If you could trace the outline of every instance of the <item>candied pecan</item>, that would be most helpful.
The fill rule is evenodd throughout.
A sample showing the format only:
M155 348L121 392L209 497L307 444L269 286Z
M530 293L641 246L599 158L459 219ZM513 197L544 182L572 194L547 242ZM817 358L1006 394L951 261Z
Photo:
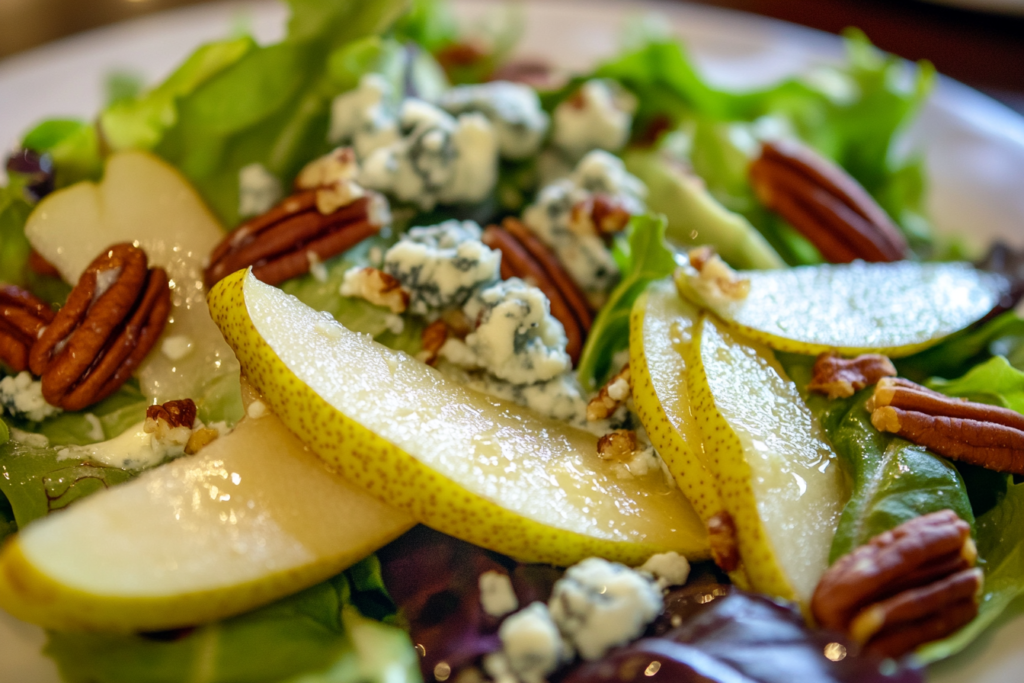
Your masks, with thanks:
M909 251L905 239L885 212L858 183L842 169L807 147L791 141L764 142L759 158L752 163L749 171L751 183L760 201L769 209L778 213L814 244L828 261L835 263L847 263L857 259L874 262L887 262L905 259Z
M811 609L820 626L847 633L869 650L884 656L898 657L925 643L948 635L976 616L983 578L981 571L972 568L978 556L970 532L970 526L951 510L943 510L910 520L873 538L869 542L837 560L824 574L812 598Z
M603 459L610 459L622 462L630 460L638 445L636 433L631 430L619 429L611 432L599 438L597 446L599 456Z
M378 232L386 216L380 195L368 193L325 215L318 208L320 189L301 190L284 200L264 214L243 224L227 235L213 251L204 277L207 287L211 287L222 278L240 269L251 267L254 276L269 284L275 285L310 271L311 265L310 253L321 262L343 252Z
M813 376L807 390L827 394L829 399L844 398L851 396L857 391L877 383L882 377L893 377L897 374L894 366L887 357L877 354L865 354L849 359L843 358L837 354L826 352L818 356L813 367Z
M588 403L586 414L588 421L599 421L607 418L631 396L632 382L629 362L627 362L620 371L613 376Z
M11 285L0 285L0 361L16 372L25 371L29 366L29 353L41 330L53 320L55 314L48 305L24 289Z
M43 397L51 404L70 411L80 410L109 396L125 382L154 345L166 324L170 310L170 291L167 273L161 268L148 268L146 253L127 242L109 247L86 268L64 305L34 343L29 356L31 372L41 377Z
M1024 474L1024 416L1010 409L949 397L903 379L882 379L878 384L867 406L871 413L872 424L881 431L892 433L943 456L977 465L1000 472Z
M710 549L715 562L723 571L732 572L739 568L740 560L736 528L732 516L727 512L723 510L708 518L707 525Z
M168 402L161 405L154 405L147 408L146 416L147 422L151 420L157 421L162 420L172 427L187 427L191 429L197 416L197 407L192 399L182 399Z
M511 217L504 220L501 227L489 226L484 232L482 239L484 243L502 253L501 278L519 277L542 290L550 302L552 316L562 323L568 341L566 350L574 363L578 360L587 334L592 324L592 313L586 298L565 270L554 254L519 221Z

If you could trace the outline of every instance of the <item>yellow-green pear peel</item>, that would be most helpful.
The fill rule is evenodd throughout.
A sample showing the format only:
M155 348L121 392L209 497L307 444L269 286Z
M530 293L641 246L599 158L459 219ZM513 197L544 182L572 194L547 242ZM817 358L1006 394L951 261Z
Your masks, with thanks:
M794 383L788 379L769 348L736 336L710 316L704 314L693 328L688 380L692 410L701 432L708 465L717 477L724 506L735 523L741 559L753 589L807 605L821 575L827 567L829 550L848 492L836 456L825 439L820 425L804 404Z
M736 276L750 280L749 296L739 301L708 301L694 288L695 269L685 266L677 270L675 278L680 294L699 306L713 312L728 327L775 350L814 355L831 350L846 355L880 353L893 357L907 356L927 348L984 317L996 306L1008 287L1004 277L980 270L966 263L924 263L905 261L890 263L862 263L808 266L777 270L742 271Z
M35 521L7 541L0 556L0 607L19 618L54 630L125 632L152 631L191 626L244 612L331 577L397 537L415 523L409 516L384 504L329 470L268 411L263 417L243 419L231 433L216 440L199 453L148 471L131 481L78 502L63 512Z
M705 527L684 496L660 476L621 479L597 454L594 436L459 386L405 353L393 351L345 327L243 271L218 282L209 297L211 313L238 357L245 374L290 429L331 466L385 502L406 511L425 524L465 540L523 560L568 565L594 555L637 565L654 553L675 550L693 559L709 557Z

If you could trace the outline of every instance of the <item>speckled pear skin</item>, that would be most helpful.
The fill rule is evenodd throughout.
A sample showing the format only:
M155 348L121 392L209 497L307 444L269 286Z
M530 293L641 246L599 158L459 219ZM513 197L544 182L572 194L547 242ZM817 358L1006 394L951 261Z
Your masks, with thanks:
M743 566L754 590L806 605L821 574L827 566L828 553L848 491L836 457L793 384L785 376L770 350L759 344L736 337L718 325L714 316L702 315L693 328L689 359L688 386L692 410L702 437L709 469L716 475L724 507L734 519Z
M638 298L630 314L630 365L634 406L651 442L666 463L676 482L706 524L711 517L725 509L719 492L717 479L705 461L700 432L691 411L687 382L689 348L693 328L701 314L696 307L680 298L670 279L654 283ZM749 585L742 566L729 574L736 585ZM648 358L648 350L657 366L653 372Z
M621 527L615 535L596 525L582 532L559 528L525 517L484 496L471 492L338 410L294 374L256 330L245 296L266 286L241 271L222 280L209 294L210 311L241 363L244 375L262 394L284 423L330 466L377 497L439 531L525 561L569 565L593 555L633 565L642 564L651 554L675 550L694 560L710 556L704 526L680 493L670 506L654 507L633 518L637 523L672 526L671 542L654 542L639 531L621 526L630 519L614 521ZM381 363L397 354L364 337L369 353L381 357ZM409 371L427 373L428 380L448 387L447 381L429 367ZM616 501L616 505L636 508L641 501ZM293 306L307 308L295 299Z
M993 309L1007 290L1007 281L1000 275L979 270L966 263L924 263L904 261L892 263L872 263L832 264L763 271L742 271L738 277L750 279L750 292L742 302L708 303L689 284L685 269L678 270L675 278L680 294L698 306L713 312L726 326L777 351L814 355L832 350L849 356L865 353L880 353L893 358L904 357L935 345L948 336L980 320Z

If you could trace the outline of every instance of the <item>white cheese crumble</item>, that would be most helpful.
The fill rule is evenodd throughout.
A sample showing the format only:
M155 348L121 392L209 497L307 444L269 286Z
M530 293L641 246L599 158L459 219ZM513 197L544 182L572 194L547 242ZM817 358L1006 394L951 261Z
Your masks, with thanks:
M384 78L377 74L365 74L356 89L339 95L332 101L328 140L334 144L344 142L351 143L360 159L380 148L391 144L398 139L398 126L395 114L396 104L392 88Z
M573 218L573 207L586 204L599 194L616 202L632 215L644 213L646 188L640 180L627 172L621 160L604 151L594 151L584 157L570 176L546 186L539 193L535 202L523 211L523 221L538 238L554 251L573 279L594 303L600 303L604 296L618 281L619 271L602 236L591 230L582 229Z
M317 282L324 283L328 281L328 271L326 265L320 260L319 255L315 252L310 250L306 252L307 259L310 266L309 271L311 275Z
M607 387L607 391L610 398L616 401L622 401L628 398L631 394L629 383L626 379L621 377Z
M49 440L45 435L24 431L11 426L9 429L11 439L31 447L40 448L44 448L49 446Z
M246 411L247 416L252 419L258 419L264 416L268 411L266 404L259 400L254 400L248 407Z
M534 602L522 610L506 618L501 625L498 633L509 668L523 683L541 683L564 662L569 660L571 656L546 605L540 602Z
M480 601L485 613L496 618L501 617L518 609L518 601L510 577L505 573L494 571L487 571L480 575L478 580L480 593Z
M555 583L550 601L550 615L562 633L585 660L598 660L611 648L627 644L641 635L662 610L663 601L660 589L651 578L627 567L598 558L589 558L568 569L562 579Z
M500 252L492 250L480 241L482 232L479 225L471 221L450 220L434 226L412 228L384 254L383 271L396 278L410 294L408 309L416 315L433 316L444 310L463 306L477 287L497 280L500 274Z
M271 208L282 198L282 188L280 180L260 163L253 163L242 167L239 172L239 216L243 217L261 215Z
M156 465L167 459L182 456L193 432L191 428L183 426L171 428L160 420L156 431L146 431L146 420L110 440L83 446L69 446L58 451L58 460L77 459L86 459L105 465L126 469L140 469Z
M586 413L587 400L575 374L571 372L566 372L546 382L524 385L515 385L485 373L468 373L458 374L449 372L452 366L445 364L437 366L444 374L452 376L466 386L476 391L524 406L539 414L558 421L569 422L581 427L587 427Z
M420 100L408 99L403 102L399 119L399 138L390 144L375 149L362 158L362 168L359 180L363 186L393 195L400 200L416 204L423 210L430 210L437 204L475 203L483 200L497 183L497 143L493 128L487 118L478 113L461 114L457 119L435 106Z
M602 79L593 79L583 84L575 94L558 105L554 112L553 143L572 157L577 158L594 149L617 151L624 147L629 137L633 114L637 105L635 97L613 81Z
M439 105L453 115L476 111L486 116L494 128L501 157L513 160L524 159L535 155L539 150L549 126L549 118L542 108L536 92L527 85L503 81L497 81L482 84L458 86L450 89L441 96Z
M170 360L175 361L181 360L190 354L194 348L194 342L188 335L173 335L165 338L161 344L161 353Z
M105 437L105 433L101 422L97 416L91 412L83 413L83 416L90 426L89 434L87 434L88 438L94 441L102 441Z
M483 368L495 376L514 384L532 384L553 379L571 369L571 361L565 349L567 343L564 329L559 321L550 314L550 304L543 292L517 278L510 278L483 289L469 300L463 310L469 320L479 321L477 328L462 340L450 337L440 349L440 356L457 365Z
M11 416L35 422L41 422L50 417L60 414L62 410L47 403L42 395L41 382L33 379L31 374L26 370L15 376L7 376L0 380L0 414L5 409Z
M644 564L637 568L637 571L649 573L656 579L660 587L664 589L673 586L680 586L685 584L689 576L690 570L690 564L686 558L674 551L657 554L650 557Z

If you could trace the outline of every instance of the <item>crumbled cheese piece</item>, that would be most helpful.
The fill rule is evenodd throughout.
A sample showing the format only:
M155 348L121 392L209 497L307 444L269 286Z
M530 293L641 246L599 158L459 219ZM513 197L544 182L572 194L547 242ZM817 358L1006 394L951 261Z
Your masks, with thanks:
M584 660L600 659L610 648L626 644L642 634L650 622L654 620L664 607L661 591L652 579L627 567L598 558L589 558L567 570L563 578L555 584L550 601L550 614L564 636L572 643Z
M548 128L549 118L542 108L536 91L524 84L501 81L453 87L443 94L439 102L440 106L453 115L476 111L485 115L494 127L501 156L513 160L519 160L533 156L538 152Z
M370 267L354 267L345 272L342 284L339 289L339 293L343 296L363 298L375 305L388 308L393 314L402 313L408 308L410 297L409 291L403 287L401 281L392 275L378 269Z
M574 207L591 202L597 194L615 201L632 215L645 212L646 189L641 181L627 172L621 160L606 152L595 151L584 157L570 176L546 186L539 193L535 202L523 211L523 221L538 238L554 251L572 278L594 303L599 303L618 281L619 271L602 235L579 229L573 218Z
M390 194L402 201L414 203L424 210L430 210L437 204L474 203L483 200L497 183L497 143L493 129L486 117L478 113L461 114L457 119L433 105L416 99L407 99L402 105L399 122L401 136L388 145L379 147L361 157L362 167L359 180L366 187Z
M90 430L87 435L90 440L95 441L102 441L105 437L105 433L101 422L97 416L91 412L83 413L83 416L90 426Z
M260 215L272 208L282 197L282 189L280 180L259 163L252 163L241 168L239 172L239 207L238 212L241 217Z
M483 368L492 374L513 384L532 384L549 380L571 369L571 361L565 350L567 340L561 323L550 314L550 304L543 292L517 278L511 278L483 289L468 301L463 310L469 320L479 321L477 328L466 336L465 340L448 339L440 351L440 356L458 365Z
M690 564L686 558L674 551L657 554L650 557L642 566L638 567L637 571L649 573L656 579L660 587L664 589L673 586L680 586L686 584L690 571Z
M535 602L522 610L506 618L499 629L499 636L509 668L523 683L541 683L564 661L569 660L569 654L556 625L546 605L540 602Z
M480 575L479 579L480 601L485 613L493 617L501 617L518 609L518 600L513 588L510 577L505 573L493 571L487 571Z
M10 427L9 430L11 439L18 442L34 448L44 448L49 446L49 440L45 435L24 431L14 427Z
M628 380L620 377L608 386L608 394L614 401L622 401L630 396L630 386Z
M264 416L268 410L266 404L259 400L254 400L248 407L246 412L248 417L255 420Z
M0 415L5 408L8 413L14 417L36 422L41 422L46 419L62 412L60 408L48 404L43 397L40 381L34 380L28 371L24 371L15 376L7 376L0 380Z
M364 158L373 151L391 144L398 139L398 123L395 114L394 97L391 87L383 77L377 74L367 74L361 78L358 88L340 95L332 101L328 140L335 144L343 142L351 143L360 158Z
M173 335L165 338L161 344L161 353L170 360L175 361L181 360L190 354L194 348L194 342L188 335Z
M617 151L624 147L628 139L632 123L632 117L637 105L635 97L613 81L602 79L595 79L585 82L574 95L557 106L554 113L553 143L571 156L577 158L594 149Z
M425 316L434 315L444 310L463 306L478 287L495 281L499 278L501 253L489 248L480 241L482 231L475 222L450 220L435 226L411 228L384 256L383 270L398 280L410 294L409 309L412 313Z
M714 306L727 306L745 300L749 294L750 279L740 278L734 270L709 248L702 247L690 251L688 263L681 267L687 281L708 304Z
M487 374L475 373L454 377L459 381L473 390L527 407L537 413L558 421L569 422L578 426L585 426L587 402L582 389L574 373L566 372L548 381L527 385L515 385ZM441 368L447 376L455 374L446 371L451 367L446 365Z
M82 446L69 446L58 451L58 460L75 459L86 459L105 465L126 469L142 469L154 466L166 460L182 456L194 434L205 429L202 423L198 420L191 426L182 426L172 427L165 420L148 418L110 440Z
M318 282L323 283L328 280L328 271L325 264L321 261L319 256L315 251L307 250L306 254L309 265L309 271L311 276Z
M390 313L385 316L384 321L387 328L390 332L397 335L402 333L404 331L405 323L403 318L399 315L392 313Z

